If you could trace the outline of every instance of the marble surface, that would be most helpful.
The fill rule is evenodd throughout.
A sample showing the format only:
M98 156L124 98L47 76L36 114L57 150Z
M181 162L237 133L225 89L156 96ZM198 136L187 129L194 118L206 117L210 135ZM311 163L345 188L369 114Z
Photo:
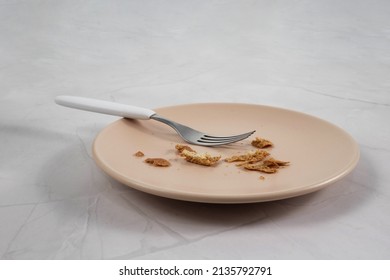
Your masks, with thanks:
M0 259L390 259L390 174L388 164L390 157L390 39L390 2L386 0L258 1L252 0L232 1L0 1L0 200ZM194 102L236 102L271 105L301 111L330 121L350 133L361 146L361 158L355 170L344 179L316 193L285 200L264 203L237 205L217 205L182 202L149 195L130 189L107 176L98 168L91 157L91 146L97 132L118 118L67 109L54 104L54 97L61 94L77 95L117 101L151 108Z

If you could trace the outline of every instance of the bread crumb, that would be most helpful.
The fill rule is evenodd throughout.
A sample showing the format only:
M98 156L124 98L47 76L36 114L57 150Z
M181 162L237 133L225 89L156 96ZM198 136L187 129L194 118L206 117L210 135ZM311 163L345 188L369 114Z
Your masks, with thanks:
M178 144L174 147L180 152L178 153L182 153L184 149L185 150L192 152L197 152L190 147L186 145Z
M278 160L273 158L269 158L263 162L267 163L266 164L275 166L275 165L279 167L283 166L287 166L291 163L290 162Z
M147 163L157 167L167 167L171 165L169 161L165 159L161 158L148 158L144 161Z
M229 158L226 158L225 161L230 163L232 162L243 161L241 162L251 163L260 161L270 155L267 151L261 150L257 150L255 151L251 151L243 155L236 155Z
M144 155L145 154L141 151L137 151L134 155L134 156L139 157L143 157Z
M218 162L221 157L222 156L212 156L206 153L201 154L197 152L187 145L178 144L174 147L177 149L181 156L182 156L189 162L201 165L208 166L214 165L217 161Z
M260 176L259 179L261 180L265 180L265 177L264 176Z
M266 139L261 138L257 137L251 142L251 145L257 148L261 148L259 149L265 148L272 147L274 146L272 142Z
M247 164L243 165L244 168L248 170L253 170L262 172L267 173L276 173L280 167L286 166L289 165L289 162L288 162L277 160L273 158L269 158L269 159L259 162L252 164Z
M185 157L185 161L186 160L189 162L201 165L207 166L211 166L218 162L220 160L221 156L212 156L207 153L200 154L193 151L189 151L185 149L183 149L183 150L180 154Z
M268 166L262 162L258 162L260 163L251 164L247 164L243 165L244 168L248 170L258 171L266 173L275 173L277 172L277 168L272 167Z

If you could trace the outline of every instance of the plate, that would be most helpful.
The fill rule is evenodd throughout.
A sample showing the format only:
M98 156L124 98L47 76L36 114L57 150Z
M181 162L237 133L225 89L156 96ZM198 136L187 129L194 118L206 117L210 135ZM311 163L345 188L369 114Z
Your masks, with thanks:
M230 145L215 147L190 146L198 152L206 152L212 155L220 155L224 158L254 150L251 141L257 136L273 141L274 147L267 149L275 159L289 161L290 165L273 174L266 174L255 171L249 171L221 160L215 166L209 167L189 163L179 156L175 148L176 143L186 144L171 127L153 120L140 120L120 119L107 126L97 136L93 144L93 156L97 163L106 173L129 187L148 193L164 197L181 200L212 203L250 203L283 199L301 195L316 191L342 178L354 169L359 159L359 147L352 137L342 129L326 121L303 113L275 107L248 104L224 103L207 103L205 104L190 104L160 108L155 110L158 114L205 132L215 135L232 135L257 130L250 138ZM158 157L168 159L171 163L170 167L155 167L143 162L148 157ZM146 155L142 158L133 156L139 150Z

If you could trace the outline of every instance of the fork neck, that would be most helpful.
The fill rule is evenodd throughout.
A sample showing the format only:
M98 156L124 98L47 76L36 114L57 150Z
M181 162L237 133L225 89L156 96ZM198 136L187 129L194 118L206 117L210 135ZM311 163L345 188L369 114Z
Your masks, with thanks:
M168 119L157 114L153 114L150 118L151 119L164 123L174 128L175 129L176 129L175 125L177 124L175 122Z

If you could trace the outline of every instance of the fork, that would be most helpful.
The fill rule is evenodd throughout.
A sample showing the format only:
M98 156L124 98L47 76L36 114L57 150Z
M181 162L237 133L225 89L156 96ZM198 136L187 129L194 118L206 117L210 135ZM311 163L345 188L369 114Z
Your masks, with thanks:
M94 99L82 97L61 95L55 98L55 102L60 105L77 109L100 113L118 116L126 118L144 120L148 120L152 119L168 125L174 129L186 142L197 145L204 146L211 146L224 145L240 141L247 138L255 132L255 130L243 134L228 136L213 136L209 134L198 131L189 127L165 118L157 114L153 110L119 103Z

